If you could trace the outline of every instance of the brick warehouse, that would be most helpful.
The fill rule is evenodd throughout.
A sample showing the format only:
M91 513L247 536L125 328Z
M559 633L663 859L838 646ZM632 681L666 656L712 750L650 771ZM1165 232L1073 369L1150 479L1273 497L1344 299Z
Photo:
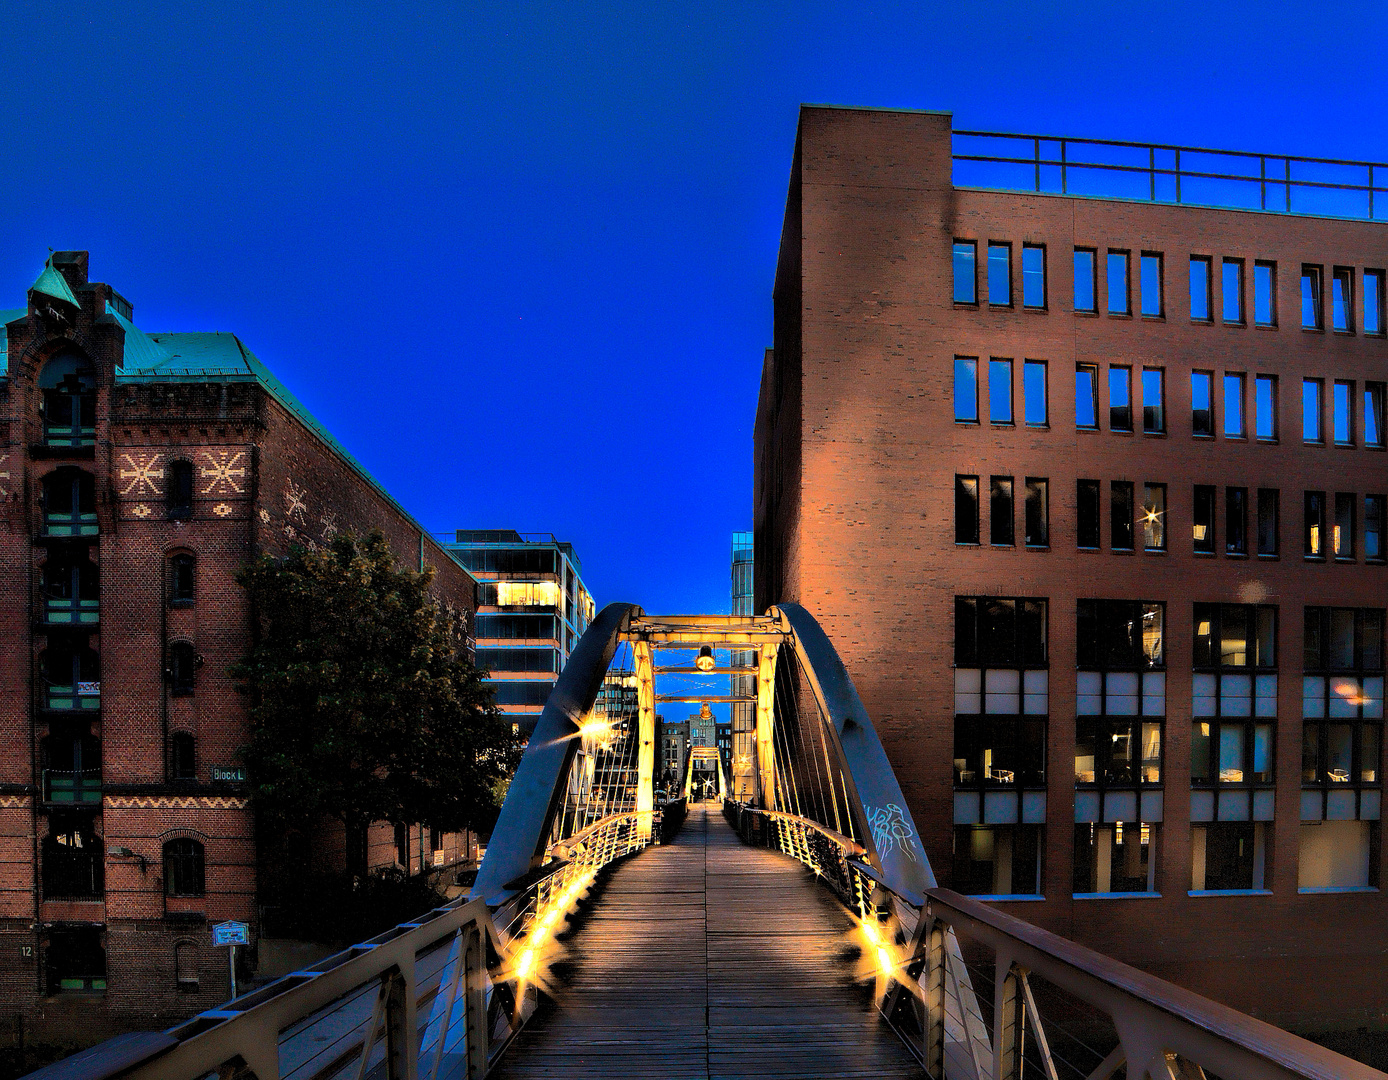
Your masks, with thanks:
M133 323L130 304L110 286L87 281L87 252L58 252L29 292L27 309L0 312L8 360L0 369L0 497L5 526L0 545L0 733L0 1012L22 1015L34 1038L96 1037L120 1028L156 1026L224 1000L228 990L226 949L211 947L211 924L230 918L257 926L255 837L244 777L235 757L248 732L243 700L228 672L249 645L249 609L234 572L255 554L324 543L340 529L381 529L406 565L434 565L438 596L473 620L475 582L374 482L232 333L143 334ZM372 828L369 859L373 866L402 863L414 873L459 862L475 852L470 837L379 825ZM308 858L321 870L343 859L342 837L329 835Z
M1384 567L1385 278L1388 238L1383 221L1335 219L1286 178L1307 175L1300 163L1251 159L1253 210L1205 208L1190 176L1183 201L1169 148L1138 148L1129 197L1075 196L1085 172L1070 165L1063 189L1057 141L1012 142L1016 182L955 186L968 167L948 114L809 107L801 111L774 292L774 343L764 362L754 441L757 607L795 599L819 617L844 659L890 753L941 885L992 898L1005 910L1245 1010L1295 1027L1372 1023L1388 1008L1381 967L1388 907L1380 890ZM1351 195L1388 210L1382 165Z

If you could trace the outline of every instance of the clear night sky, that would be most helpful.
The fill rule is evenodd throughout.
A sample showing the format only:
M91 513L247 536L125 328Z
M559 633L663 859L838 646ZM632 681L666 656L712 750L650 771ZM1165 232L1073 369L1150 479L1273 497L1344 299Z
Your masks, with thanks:
M664 4L632 4L167 4L5 4L0 66L5 122L0 181L0 307L19 306L49 247L90 249L92 275L127 294L144 330L234 330L427 528L498 527L551 531L575 543L598 603L628 598L653 611L728 610L729 532L751 526L751 428L763 348L771 342L771 283L800 101L953 110L956 126L1194 144L1319 156L1388 159L1388 4L1244 3Z

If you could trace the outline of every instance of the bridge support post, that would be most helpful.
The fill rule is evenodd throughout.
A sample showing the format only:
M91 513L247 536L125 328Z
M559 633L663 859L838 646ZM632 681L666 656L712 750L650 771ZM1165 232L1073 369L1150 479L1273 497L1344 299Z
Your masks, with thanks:
M775 672L778 650L778 644L763 644L759 651L756 727L756 745L758 772L758 805L765 810L777 810L776 787L776 767L774 749Z
M647 642L638 641L633 643L636 676L638 684L638 780L636 800L637 820L637 839L642 842L648 842L652 839L654 802L653 778L656 734L655 725L654 674L651 645Z
M467 1061L465 1074L468 1080L482 1080L487 1070L489 1055L489 1029L486 999L486 982L487 976L485 942L479 929L475 926L466 933L461 954L463 1001L465 1013ZM446 1028L440 1036L442 1046L447 1037Z
M996 959L995 972L994 1047L994 1080L1020 1080L1020 1068L1024 1052L1024 1008L1019 973L1011 958L1000 953Z

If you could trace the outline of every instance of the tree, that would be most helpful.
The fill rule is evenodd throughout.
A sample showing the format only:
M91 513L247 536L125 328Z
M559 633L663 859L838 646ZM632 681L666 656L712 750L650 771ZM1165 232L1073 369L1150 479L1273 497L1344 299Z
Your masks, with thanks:
M251 739L242 752L263 823L271 829L305 828L324 815L341 821L346 828L348 873L365 874L367 827L374 821L426 823L448 831L489 825L496 813L497 793L517 761L518 744L465 651L460 618L431 597L432 570L396 569L393 552L379 531L362 538L343 531L324 549L312 552L296 547L282 560L265 555L240 570L237 580L248 591L258 631L250 652L234 670L250 694Z

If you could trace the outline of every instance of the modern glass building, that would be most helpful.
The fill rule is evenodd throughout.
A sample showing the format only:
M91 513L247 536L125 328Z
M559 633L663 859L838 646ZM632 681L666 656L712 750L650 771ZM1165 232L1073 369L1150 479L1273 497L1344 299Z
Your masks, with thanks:
M570 544L549 533L522 533L512 530L457 530L452 541L440 538L445 549L477 578L476 664L486 670L502 712L524 736L530 733L567 658L594 615L594 602L581 579L581 563Z
M738 799L755 797L754 754L757 680L756 675L756 652L751 650L734 650L731 659L732 666L749 668L746 672L732 674L730 694L749 699L734 702L731 707L731 747L725 758L734 795ZM731 615L748 616L755 614L753 588L754 532L738 531L732 534L731 569Z

